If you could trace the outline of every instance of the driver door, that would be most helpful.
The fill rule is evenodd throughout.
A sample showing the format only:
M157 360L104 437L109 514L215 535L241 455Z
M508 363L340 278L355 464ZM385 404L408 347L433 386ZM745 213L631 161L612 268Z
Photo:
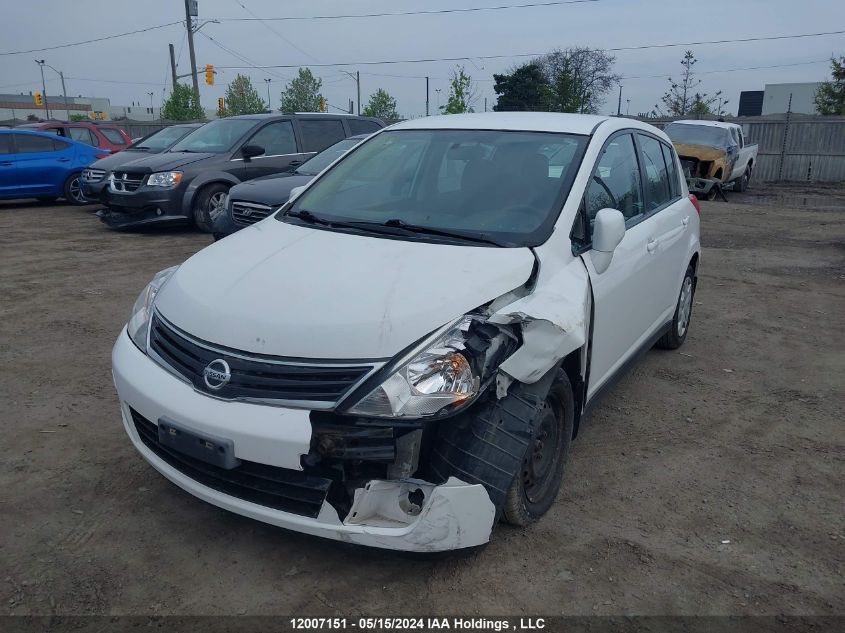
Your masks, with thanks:
M609 267L601 273L596 272L589 249L581 255L589 274L593 291L594 308L590 374L587 397L591 398L657 329L665 292L661 286L660 261L655 257L656 233L653 218L646 218L642 177L636 145L631 133L621 132L611 137L605 145L595 167L583 201L591 235L594 218L600 209L608 207L620 210L626 221L626 233L614 253Z
M243 180L248 180L262 176L281 173L288 170L294 165L300 164L307 158L305 154L298 152L293 126L291 120L277 120L264 125L247 140L243 145L257 145L265 149L264 153L260 155L247 160L240 158L243 162Z

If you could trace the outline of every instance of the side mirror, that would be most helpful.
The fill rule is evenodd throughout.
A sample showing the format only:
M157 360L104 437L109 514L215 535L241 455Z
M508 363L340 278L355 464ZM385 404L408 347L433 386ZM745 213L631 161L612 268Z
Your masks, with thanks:
M597 272L602 273L609 267L615 250L624 237L625 233L625 220L623 214L618 210L609 208L600 209L595 218L593 229L591 259Z
M248 144L243 146L241 150L242 155L245 160L248 160L254 157L259 156L265 153L265 148L261 146L252 144Z
M289 200L293 200L299 196L305 189L306 188L303 184L303 186L294 187L291 191L289 196Z

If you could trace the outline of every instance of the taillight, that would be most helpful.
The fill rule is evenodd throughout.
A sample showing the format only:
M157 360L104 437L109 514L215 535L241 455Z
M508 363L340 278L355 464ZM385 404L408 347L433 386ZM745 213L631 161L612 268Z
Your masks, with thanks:
M699 215L700 215L701 210L699 201L695 194L690 193L689 198L696 210Z

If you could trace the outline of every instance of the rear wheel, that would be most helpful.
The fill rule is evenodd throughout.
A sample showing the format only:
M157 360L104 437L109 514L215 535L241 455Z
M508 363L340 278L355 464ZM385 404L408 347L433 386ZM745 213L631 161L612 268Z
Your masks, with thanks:
M73 205L83 205L88 203L83 194L81 184L80 173L75 173L68 177L64 186L64 198Z
M688 333L691 316L695 286L693 265L689 265L685 274L672 322L670 330L657 342L657 346L664 349L678 349L684 342Z
M503 509L503 519L513 525L523 526L535 522L547 512L557 497L564 475L573 434L574 418L574 399L570 381L563 370L559 370L536 420L533 438L529 445L520 470L515 477L507 493Z
M213 227L212 211L218 207L223 201L225 196L229 189L227 185L220 183L210 185L202 189L197 196L194 203L193 215L196 226L203 232L210 233Z

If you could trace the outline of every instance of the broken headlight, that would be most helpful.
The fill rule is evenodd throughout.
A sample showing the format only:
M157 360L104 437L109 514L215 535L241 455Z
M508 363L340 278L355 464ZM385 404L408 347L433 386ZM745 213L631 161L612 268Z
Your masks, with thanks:
M150 322L153 303L159 290L178 268L178 266L173 266L157 273L138 297L133 307L130 319L127 325L127 331L131 339L139 349L145 353L147 352L147 334Z
M465 336L473 320L472 316L464 316L456 322L424 349L416 353L381 384L348 410L348 414L371 417L398 417L419 418L433 415L450 406L460 406L469 402L478 392L481 378L474 372L465 352Z

